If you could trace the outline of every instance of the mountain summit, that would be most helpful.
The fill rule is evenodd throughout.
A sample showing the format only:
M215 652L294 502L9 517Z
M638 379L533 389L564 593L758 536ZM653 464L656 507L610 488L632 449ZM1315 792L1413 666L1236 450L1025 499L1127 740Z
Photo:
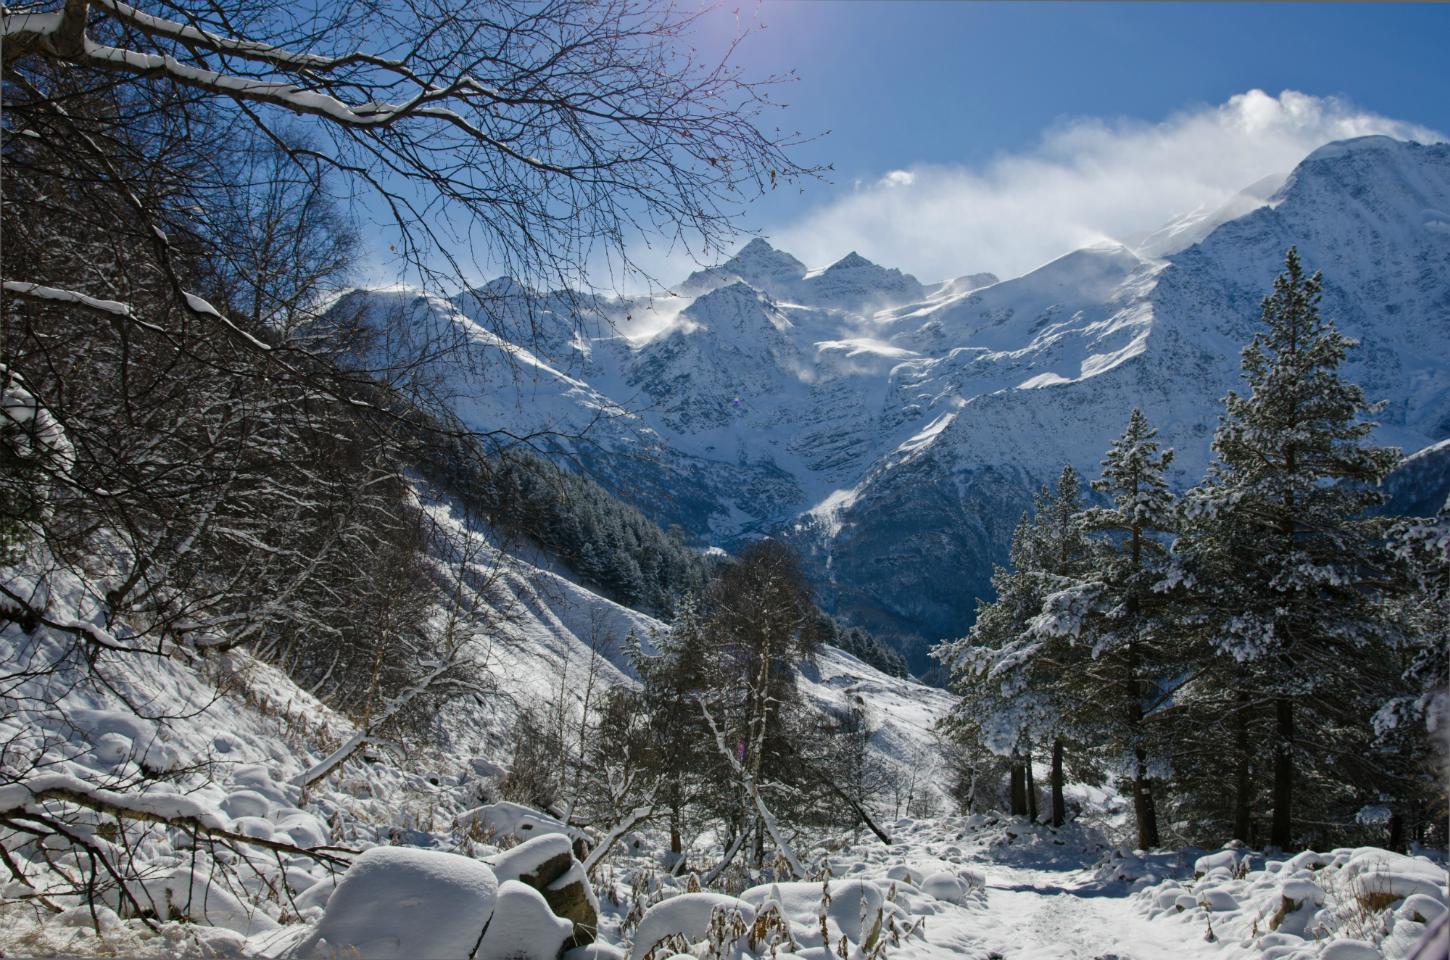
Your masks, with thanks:
M763 239L757 238L750 241L732 258L721 265L692 273L680 286L678 291L687 296L696 296L734 281L742 281L772 295L783 295L794 290L807 271L805 265L789 254L775 249Z

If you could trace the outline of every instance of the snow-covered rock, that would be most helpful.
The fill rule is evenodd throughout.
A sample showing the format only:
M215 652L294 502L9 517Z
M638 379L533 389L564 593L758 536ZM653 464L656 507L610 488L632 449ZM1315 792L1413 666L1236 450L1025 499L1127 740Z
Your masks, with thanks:
M558 819L523 805L507 801L480 806L464 812L454 821L461 830L476 831L487 837L508 837L520 840L527 840L548 835L559 835L565 837L565 847L569 846L567 838L574 833Z
M480 861L456 854L403 847L377 847L364 852L352 865L329 899L323 917L310 937L295 948L294 957L355 956L372 960L412 960L416 958L461 958L473 955L485 931L503 927L500 937L517 926L503 911L497 919L494 908L521 904L517 891L506 901L492 871ZM511 889L526 891L543 904L542 897L520 883ZM555 953L566 931L555 941ZM542 960L551 960L551 955L540 955Z
M490 864L499 881L517 880L540 892L555 916L569 920L573 925L573 944L582 945L592 941L597 930L599 905L582 864L574 858L573 847L569 838L562 834L554 833L536 837L491 858Z
M1197 879L1186 886L1174 880L1161 881L1134 894L1140 908L1155 922L1182 925L1187 932L1211 927L1219 941L1243 943L1270 960L1333 960L1382 960L1406 956L1447 907L1447 873L1442 865L1422 856L1408 856L1377 848L1338 849L1327 853L1307 851L1251 869L1253 861L1236 847L1200 858L1193 869Z
M497 905L492 920L478 945L476 960L556 960L562 948L573 932L573 924L554 915L542 895L530 886L514 880L508 880L499 885ZM444 956L440 954L419 954L416 956Z

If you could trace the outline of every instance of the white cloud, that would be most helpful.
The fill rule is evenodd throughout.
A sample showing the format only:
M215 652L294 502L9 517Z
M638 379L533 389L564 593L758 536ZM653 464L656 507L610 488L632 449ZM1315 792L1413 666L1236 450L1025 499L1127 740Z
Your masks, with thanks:
M983 167L923 165L889 171L874 181L867 181L791 223L765 231L771 242L813 266L826 265L853 249L882 264L902 268L928 281L984 270L1012 277L1087 243L1145 232L1204 204L1215 205L1266 176L1287 173L1313 149L1333 140L1378 133L1425 142L1445 139L1436 131L1363 111L1344 101L1286 91L1275 97L1253 89L1221 105L1180 113L1156 123L1092 118L1072 120L1047 131L1033 150L1000 156Z

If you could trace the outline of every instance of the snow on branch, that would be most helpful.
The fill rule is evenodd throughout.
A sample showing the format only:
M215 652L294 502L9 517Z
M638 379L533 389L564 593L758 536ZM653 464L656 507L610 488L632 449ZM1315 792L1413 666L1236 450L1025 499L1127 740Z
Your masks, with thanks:
M141 794L123 793L95 786L70 775L54 773L40 775L0 786L0 818L26 818L32 814L42 814L41 805L47 802L68 803L126 819L149 822L186 829L218 839L262 848L279 853L305 856L324 863L345 867L351 862L347 856L356 852L342 847L306 848L282 841L247 836L232 830L229 820L191 797L167 793Z
M133 320L135 315L131 307L123 302L96 298L77 292L29 282L5 280L0 286L8 293L29 299L74 304L91 310Z
M91 622L68 617L54 618L35 608L3 584L0 584L0 615L17 622L37 624L81 638L103 649L124 653L144 653L162 656L167 656L166 648L152 649L134 646L121 642L110 632Z
M646 805L634 809L614 826L591 852L583 864L586 874L592 876L594 870L603 861L617 841L640 824L652 818L656 812L656 806Z
M374 739L376 731L405 709L416 697L427 691L436 680L456 665L456 660L447 658L415 684L387 703L374 719L362 727L351 737L324 759L293 779L292 784L306 789L326 777L359 749Z

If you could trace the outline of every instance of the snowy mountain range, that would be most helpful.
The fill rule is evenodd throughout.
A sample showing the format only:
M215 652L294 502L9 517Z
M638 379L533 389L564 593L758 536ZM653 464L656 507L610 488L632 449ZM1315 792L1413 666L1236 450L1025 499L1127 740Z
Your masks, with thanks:
M436 333L463 334L475 350L468 360L430 360L458 415L475 429L557 434L540 442L667 526L675 523L703 544L729 544L766 533L787 534L806 552L828 605L878 632L933 640L962 633L1033 491L1070 462L1090 477L1133 406L1142 406L1177 455L1175 481L1185 487L1202 475L1223 393L1239 383L1239 351L1253 333L1261 301L1291 244L1325 279L1324 312L1360 342L1347 372L1385 405L1376 439L1413 453L1450 436L1450 147L1368 137L1324 146L1287 176L1256 184L1219 208L1188 214L1143 238L1082 248L1012 280L979 273L932 284L851 254L818 271L756 239L723 264L691 274L667 299L589 301L563 293L537 293L503 280L451 301L412 290L357 291L346 299L422 343ZM645 326L647 337L619 334Z

